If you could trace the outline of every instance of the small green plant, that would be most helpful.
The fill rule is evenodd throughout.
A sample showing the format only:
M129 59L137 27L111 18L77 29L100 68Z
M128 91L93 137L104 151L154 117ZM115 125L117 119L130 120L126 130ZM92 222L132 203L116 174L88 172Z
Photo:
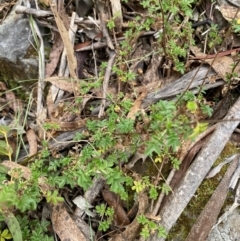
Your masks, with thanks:
M19 236L17 240L25 240L36 241L40 240L49 241L54 240L49 235L47 228L49 224L46 220L32 220L26 215L28 211L35 210L43 197L48 202L55 204L64 200L59 195L59 190L66 186L71 188L80 187L84 193L91 186L93 178L99 178L104 179L110 190L118 194L122 200L132 201L131 197L137 195L144 190L148 190L149 199L156 200L160 192L167 195L172 189L161 179L156 180L153 176L145 174L141 176L125 169L125 165L136 152L142 153L152 161L154 168L163 176L162 169L158 169L158 164L163 167L166 163L170 168L178 169L180 164L177 155L183 141L190 138L194 139L207 128L207 124L199 122L202 116L211 116L212 110L203 98L205 92L201 91L197 96L188 91L177 101L170 101L162 100L150 106L146 113L138 111L133 119L128 117L129 112L134 105L134 100L128 99L121 91L114 97L110 93L107 97L108 105L105 119L88 119L84 132L77 132L74 141L78 141L82 147L78 152L57 158L52 157L46 142L42 143L43 148L33 162L29 163L29 167L32 177L28 180L24 179L20 170L14 170L10 178L5 169L0 165L0 214L6 223L13 222L8 227L10 232L16 228ZM166 0L139 0L141 6L149 11L146 15L136 16L133 20L128 22L128 28L124 34L125 40L118 45L116 60L112 68L113 73L119 83L123 82L130 86L136 79L137 73L131 68L132 62L137 61L132 58L132 54L136 51L139 39L143 32L153 29L154 23L161 19L159 29L163 31L155 42L153 51L143 56L142 60L155 54L162 54L166 61L173 64L175 70L181 73L185 72L185 60L190 46L195 44L192 36L193 30L190 23L184 20L192 15L192 4L197 1L191 0L170 1ZM77 105L81 104L86 95L90 93L92 89L100 87L108 64L104 62L100 66L99 78L86 81L81 81L79 95L75 97L75 103L70 110L75 113L80 113ZM137 221L142 224L141 237L148 238L153 232L157 231L159 237L166 237L166 231L155 222L140 214ZM96 207L96 211L101 218L98 229L105 232L109 229L113 221L114 210L102 204ZM4 140L0 140L0 154L8 156L11 161L12 151L7 138L9 127L0 126L0 133ZM212 26L209 34L210 38L209 47L221 43L216 26ZM53 189L45 192L41 189L38 182L39 178L44 178ZM60 130L60 126L55 122L43 124L46 131ZM118 16L114 16L107 24L110 31L115 27L114 19ZM1 234L1 239L6 240L9 233L4 230ZM17 210L20 214L17 218L11 213L12 209ZM93 104L87 109L86 113L95 107ZM238 31L238 27L235 23L235 30ZM138 96L134 92L134 98Z
M145 238L146 239L150 237L150 235L157 231L158 234L157 234L159 238L161 237L166 238L167 235L165 229L149 219L144 215L139 215L137 218L138 223L142 224L143 226L143 227L140 233L141 237Z
M211 50L212 47L219 46L222 42L222 38L219 33L218 26L219 25L213 25L215 24L211 25L209 32L209 38L208 45Z
M59 124L52 122L53 123L47 122L49 123L45 123L43 126L46 131L51 130L56 130L54 131L60 130L60 128Z
M233 20L232 25L232 27L234 31L235 34L236 32L239 36L240 30L240 19L236 19L238 20Z
M116 18L120 16L120 13L116 13L109 21L108 20L107 27L111 30L115 28L115 22L114 22Z
M102 219L106 219L102 221L100 221L98 229L100 230L98 231L104 231L104 232L109 229L110 225L111 225L113 220L114 212L113 208L107 207L103 204L99 205L96 206L96 211L99 215L101 218Z
M9 233L9 229L6 229L2 231L0 235L0 240L3 241L12 239L12 236L10 232Z
M36 219L30 219L25 215L18 215L17 218L21 228L23 241L24 240L33 241L53 241L54 239L55 238L51 237L49 232L48 231L48 227L50 224L50 222L44 219L40 220Z

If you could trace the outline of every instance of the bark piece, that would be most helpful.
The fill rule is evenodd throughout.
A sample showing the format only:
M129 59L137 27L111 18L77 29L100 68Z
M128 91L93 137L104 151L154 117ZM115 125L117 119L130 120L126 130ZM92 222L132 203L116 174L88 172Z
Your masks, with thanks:
M59 204L55 206L53 206L52 217L52 221L54 229L58 235L60 239L60 240L79 241L85 241L86 239L73 220L70 216L65 207L64 204Z
M216 75L216 74L210 67L206 66L203 66L196 69L195 69L179 78L179 79L168 84L164 87L158 90L156 90L151 93L149 93L142 103L142 108L145 108L152 104L157 102L161 99L167 99L172 98L188 89L188 90L192 90L196 89L196 87L200 86L204 83L204 89L207 89L219 86L224 84L224 81L218 81L215 83L210 83L210 77Z
M232 133L239 123L238 119L240 118L240 97L234 105L230 110L224 120L229 120L229 121L218 123L214 133L213 133L208 142L203 148L195 159L195 160L188 170L184 178L180 184L176 189L173 197L169 201L163 208L160 213L162 219L159 223L159 225L163 226L168 233L179 217L183 211L201 183L209 171L215 161L220 154L226 144L231 136ZM152 241L161 240L165 240L162 238L158 238L156 234L154 234L148 239Z
M199 241L206 240L207 237L212 228L216 222L218 216L225 200L226 199L229 187L229 184L231 177L235 170L237 165L237 159L239 158L235 158L235 159L230 165L224 176L218 186L214 192L203 210L199 216L197 220L193 226L185 241L193 241L191 240Z

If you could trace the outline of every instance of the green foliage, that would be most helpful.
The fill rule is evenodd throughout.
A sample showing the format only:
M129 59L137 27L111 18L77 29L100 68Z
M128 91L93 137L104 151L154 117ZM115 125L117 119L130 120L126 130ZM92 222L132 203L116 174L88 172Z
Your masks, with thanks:
M24 212L28 210L32 210L36 209L37 205L37 204L40 200L40 191L38 187L38 184L36 180L25 180L21 178L21 173L17 170L11 175L15 175L15 179L14 177L10 182L5 174L1 174L1 178L5 181L4 182L5 185L1 185L0 190L0 205L1 207L0 211L8 210L8 209L12 208L16 208L22 212Z
M115 22L114 22L116 18L120 16L120 13L116 13L110 20L108 20L107 26L110 30L114 29L115 25Z
M60 130L60 128L59 124L52 122L54 123L44 123L44 125L43 126L46 131L51 130L56 130L54 131L59 130Z
M182 140L190 133L190 125L189 127L190 120L181 118L181 115L177 115L177 107L174 101L161 101L151 107L151 120L150 124L149 129L152 133L149 140L146 144L146 149L145 154L151 157L155 154L161 157L164 156L168 156L171 151L175 152L180 145Z
M8 229L6 229L2 231L0 235L0 240L3 241L12 239L12 236Z
M185 70L184 58L185 59L189 50L189 47L195 45L193 37L193 30L190 23L186 21L183 26L180 24L179 13L186 18L192 16L192 4L197 1L193 0L170 1L166 0L160 1L156 0L152 1L146 0L141 0L140 4L147 10L148 14L134 17L134 20L128 22L128 29L124 33L125 40L120 43L119 54L117 57L116 63L112 71L117 74L119 80L125 82L130 82L135 79L135 74L129 70L129 64L132 61L128 59L135 50L132 46L136 43L139 37L143 31L149 31L155 22L159 22L163 21L162 26L159 27L162 32L159 36L156 46L157 52L164 53L165 57L169 62L174 64L175 70L183 74ZM174 16L170 21L169 18L170 15Z
M124 169L124 165L136 151L140 151L152 160L155 168L159 164L163 166L167 162L175 169L179 169L180 161L176 158L176 154L184 140L196 137L208 127L197 120L201 114L211 116L212 110L203 98L203 90L196 96L189 90L176 101L170 101L162 100L148 108L146 115L138 112L134 118L128 118L128 114L135 103L130 99L126 99L124 93L119 93L116 98L108 94L107 99L110 103L106 111L106 118L102 120L88 120L84 132L77 132L74 140L81 142L81 150L73 155L57 158L52 157L46 141L42 143L43 147L40 154L29 166L32 176L28 181L23 178L20 171L16 171L10 180L6 170L0 166L0 213L7 224L15 241L21 240L21 235L23 240L38 241L42 240L47 241L54 240L48 236L47 227L49 223L44 220L30 220L25 214L31 210L36 210L38 204L43 196L48 203L55 204L64 200L59 194L61 188L67 186L71 188L81 187L84 192L91 186L93 178L102 177L112 192L118 193L122 200L133 201L129 198L147 189L150 200L156 200L161 192L168 194L171 190L169 186L161 180L156 180L151 176L138 176L128 172ZM136 78L136 74L130 67L132 62L131 57L136 49L134 46L143 32L151 30L153 25L160 17L163 21L162 26L163 30L156 43L154 53L149 53L149 56L157 52L162 53L168 61L174 65L174 69L182 74L186 71L184 62L190 46L194 45L191 24L185 22L183 27L180 23L179 13L184 17L190 17L193 13L191 4L195 2L194 0L171 1L167 0L140 0L141 6L149 11L145 16L137 16L128 23L128 28L124 34L125 40L120 43L116 60L112 70L119 82L125 82L130 86ZM81 96L76 97L76 103L81 104L84 97L93 89L101 86L107 63L102 61L98 79L80 82ZM137 221L143 225L141 233L142 238L148 238L152 232L157 231L160 238L166 236L165 230L155 222L148 219L144 215L140 215ZM96 211L101 218L98 229L104 232L108 230L113 220L114 210L102 204L96 207ZM5 140L0 140L0 154L8 156L10 161L12 152L7 139L10 128L0 125L0 133ZM216 26L212 26L210 32L210 47L220 42ZM38 178L43 178L53 188L45 193L39 188ZM55 123L47 123L43 125L46 130L59 130L59 125ZM115 26L114 21L117 16L107 22L108 29L112 30ZM20 214L18 222L10 210L16 209ZM1 238L7 239L9 233L4 230L1 234ZM17 230L17 237L12 233L13 227ZM173 19L168 18L173 13Z
M159 239L161 237L166 238L166 233L165 229L161 226L160 226L154 222L150 220L145 216L143 215L139 215L137 218L138 223L142 224L143 226L143 227L140 234L141 236L142 237L146 239L150 237L150 235L156 231L157 231Z
M233 20L232 25L232 27L235 33L237 33L239 36L240 30L240 21L238 18L237 20Z
M209 33L209 40L208 44L210 48L214 47L221 44L222 43L222 39L220 35L219 34L218 25L211 25Z
M48 233L48 227L50 224L50 222L44 219L40 220L34 219L36 220L31 220L26 216L22 216L18 215L17 218L20 225L21 231L22 229L22 234L23 240L34 241L53 241L54 239L55 238L51 237L50 236Z
M4 141L2 140L0 140L0 157L1 155L5 156L9 156L8 157L11 162L12 158L11 160L11 156L13 152L13 151L11 147L8 142L8 134L11 129L7 126L3 125L0 125L0 136L4 137Z
M48 203L53 203L51 204L55 205L60 202L64 201L65 200L61 197L57 195L59 195L57 190L52 191L54 192L48 191L46 195L46 199Z
M102 221L100 221L98 229L100 230L98 231L104 231L108 230L113 220L114 215L114 211L113 208L106 207L104 204L100 204L102 205L97 205L96 207L96 211L99 215L101 218L102 219L106 219Z
M200 134L206 130L208 126L208 123L197 123L196 127L193 129L193 133L189 136L189 138L193 138L193 139L195 138Z

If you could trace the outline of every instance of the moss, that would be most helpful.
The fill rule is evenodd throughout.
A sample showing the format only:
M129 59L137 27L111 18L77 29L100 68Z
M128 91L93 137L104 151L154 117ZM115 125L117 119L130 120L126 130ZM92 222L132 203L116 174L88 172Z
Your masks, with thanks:
M185 240L191 228L195 222L211 196L220 182L226 171L229 165L224 165L220 172L213 178L204 180L198 189L196 193L187 206L182 214L179 218L176 224L171 230L166 240L170 241L171 240ZM240 152L233 144L229 142L225 147L221 154L214 164L215 166L224 161L228 157L234 154ZM232 204L233 199L230 192L227 198L222 209L223 210L227 205Z

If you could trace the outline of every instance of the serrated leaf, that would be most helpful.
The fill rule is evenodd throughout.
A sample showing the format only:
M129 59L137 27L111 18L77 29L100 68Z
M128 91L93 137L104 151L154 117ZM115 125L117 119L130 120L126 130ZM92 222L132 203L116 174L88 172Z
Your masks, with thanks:
M206 130L208 126L208 123L197 123L196 127L193 129L193 133L188 137L192 138L195 138L200 134Z
M12 236L8 229L5 229L1 234L1 238L6 239L12 239Z
M197 110L198 106L196 102L194 101L188 101L187 104L187 109L192 112L195 112Z

